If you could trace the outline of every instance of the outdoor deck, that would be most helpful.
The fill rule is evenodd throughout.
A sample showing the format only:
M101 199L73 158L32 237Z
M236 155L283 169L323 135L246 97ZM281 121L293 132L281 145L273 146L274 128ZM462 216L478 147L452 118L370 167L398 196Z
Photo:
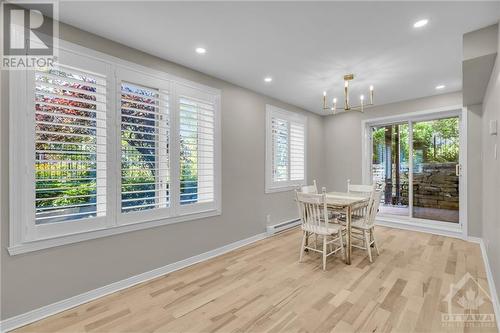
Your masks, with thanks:
M430 208L414 207L413 216L417 218L427 219L431 220L444 221L454 223L459 223L459 210L450 210L434 208ZM409 207L405 206L388 206L380 205L380 213L384 214L402 216L409 216Z

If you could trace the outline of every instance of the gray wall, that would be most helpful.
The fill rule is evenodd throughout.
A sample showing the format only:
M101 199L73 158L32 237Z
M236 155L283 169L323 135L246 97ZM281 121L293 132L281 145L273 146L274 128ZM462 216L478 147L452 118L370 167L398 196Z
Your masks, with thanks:
M483 103L482 126L482 188L482 232L485 244L487 248L488 257L493 274L496 286L500 289L500 204L500 142L498 134L494 136L489 134L489 124L490 120L497 120L500 124L500 60L497 54L496 64L492 73L486 94ZM500 35L499 33L498 53L500 56ZM496 145L498 157L494 158L494 151Z
M482 105L467 106L468 111L467 136L467 152L468 156L467 163L467 184L468 188L467 199L467 204L468 232L469 236L482 237L482 150L477 148L482 146L482 121L481 117L482 111Z
M1 179L0 191L1 201L1 318L5 319L31 310L108 284L266 231L266 215L271 214L271 224L296 217L297 213L291 192L264 194L265 146L265 104L269 103L289 110L306 114L308 118L308 180L317 179L321 186L323 182L323 131L322 118L293 106L175 64L62 24L60 32L62 38L81 45L181 77L214 87L222 90L222 216L186 222L87 241L10 257L6 249L8 242L8 101L7 74L2 72L0 137Z

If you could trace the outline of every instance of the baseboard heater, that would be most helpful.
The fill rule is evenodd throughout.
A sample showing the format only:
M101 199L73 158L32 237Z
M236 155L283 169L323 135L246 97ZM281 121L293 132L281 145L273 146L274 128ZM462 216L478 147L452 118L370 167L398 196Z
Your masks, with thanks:
M300 219L292 219L278 224L267 226L267 233L270 235L275 234L280 232L294 227L300 225L301 222Z

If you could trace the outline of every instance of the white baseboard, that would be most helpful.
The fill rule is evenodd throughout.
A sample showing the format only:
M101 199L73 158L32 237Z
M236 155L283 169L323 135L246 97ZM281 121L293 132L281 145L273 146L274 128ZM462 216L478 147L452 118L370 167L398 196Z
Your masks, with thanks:
M463 231L456 228L439 227L431 225L424 225L426 224L418 225L410 222L400 221L394 221L390 219L383 217L376 217L376 225L394 228L399 229L408 230L427 233L444 236L463 239Z
M488 257L488 256L484 241L482 238L476 237L469 237L468 240L469 242L479 243L486 271L490 294L493 305L497 327L497 329L500 329L500 305L496 287Z
M183 260L119 281L110 284L69 298L58 302L47 305L20 315L6 319L0 322L0 332L6 332L69 309L107 295L161 276L186 267L218 256L241 247L269 237L268 233L262 233L251 237L231 243L215 249Z

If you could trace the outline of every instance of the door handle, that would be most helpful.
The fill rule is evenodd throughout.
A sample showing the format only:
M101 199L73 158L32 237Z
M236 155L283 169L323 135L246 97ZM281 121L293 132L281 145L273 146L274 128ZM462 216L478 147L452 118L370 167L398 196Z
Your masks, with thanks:
M458 178L461 174L461 166L460 164L456 164L456 175Z

